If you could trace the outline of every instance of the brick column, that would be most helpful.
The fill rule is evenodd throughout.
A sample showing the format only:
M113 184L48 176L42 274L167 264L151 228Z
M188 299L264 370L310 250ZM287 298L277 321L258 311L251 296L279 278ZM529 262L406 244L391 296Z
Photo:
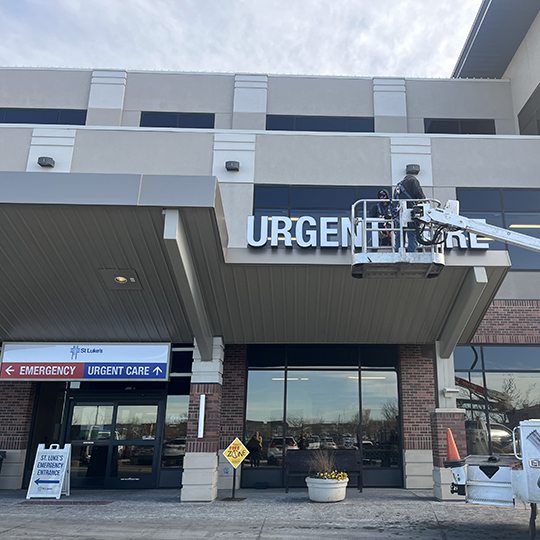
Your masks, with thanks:
M30 382L14 381L16 382L0 382L0 450L7 451L6 458L3 462L2 472L0 474L0 489L20 489L22 485L22 479L26 454L30 433L30 429L36 392L36 383Z
M241 439L243 438L246 393L247 373L246 363L247 345L233 345L226 347L223 380L222 406L221 421L220 444L219 448L223 450L237 437Z
M212 360L202 360L196 344L193 356L193 360L186 442L181 498L182 502L199 501L213 501L217 496L218 472L218 454L221 418L222 379L224 351L224 346L221 338L213 338ZM203 436L199 437L198 429L201 410L200 396L205 394L205 404L203 426Z
M433 358L429 356L422 346L414 345L401 345L399 349L400 361L400 392L404 458L405 488L432 488L432 444L430 410L435 409L435 387Z
M186 442L186 453L191 452L217 452L219 445L221 411L222 385L216 383L212 384L191 384L188 416ZM199 412L201 395L205 395L204 437L200 438L198 436Z
M237 437L243 441L247 376L247 345L227 345L225 351L225 357L223 377L223 388L222 399L219 462L219 470L218 489L232 489L233 469L221 452ZM241 467L237 467L236 472L237 477L236 486L240 486Z

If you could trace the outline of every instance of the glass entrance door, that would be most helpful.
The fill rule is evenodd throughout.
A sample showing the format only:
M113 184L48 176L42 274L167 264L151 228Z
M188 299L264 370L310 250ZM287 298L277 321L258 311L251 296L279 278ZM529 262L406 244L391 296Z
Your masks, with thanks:
M156 488L161 455L161 443L159 435L162 429L159 423L160 402L148 403L112 402L73 402L70 408L66 442L72 444L71 477L71 486L76 487L107 488Z

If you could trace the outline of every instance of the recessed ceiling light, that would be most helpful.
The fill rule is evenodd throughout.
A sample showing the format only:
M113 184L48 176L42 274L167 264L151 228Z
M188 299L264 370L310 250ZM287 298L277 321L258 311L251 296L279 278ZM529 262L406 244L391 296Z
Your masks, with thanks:
M142 286L135 269L125 268L116 268L114 269L98 269L98 271L104 284L108 289L118 291L131 291L142 290Z

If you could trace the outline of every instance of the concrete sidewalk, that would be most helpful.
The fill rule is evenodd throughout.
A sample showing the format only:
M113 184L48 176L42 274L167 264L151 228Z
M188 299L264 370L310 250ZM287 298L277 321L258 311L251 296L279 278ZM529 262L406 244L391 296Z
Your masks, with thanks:
M0 491L0 539L89 539L139 540L218 539L251 540L387 539L444 540L508 539L516 540L528 538L529 507L506 508L471 506L458 502L439 502L432 497L431 490L367 489L362 493L349 488L345 501L337 503L313 503L309 501L306 489L291 490L287 495L283 489L251 490L237 490L236 497L245 500L232 502L221 500L231 495L230 491L219 493L220 497L212 503L180 503L180 490L135 490L131 491L75 490L70 497L64 497L60 500L25 500L26 491Z

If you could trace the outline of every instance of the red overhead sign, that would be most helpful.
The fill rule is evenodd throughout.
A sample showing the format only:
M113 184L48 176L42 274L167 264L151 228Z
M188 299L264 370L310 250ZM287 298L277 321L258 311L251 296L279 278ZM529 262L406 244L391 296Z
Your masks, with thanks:
M85 365L81 363L26 363L8 362L1 365L0 378L9 379L53 379L82 379L84 375Z

